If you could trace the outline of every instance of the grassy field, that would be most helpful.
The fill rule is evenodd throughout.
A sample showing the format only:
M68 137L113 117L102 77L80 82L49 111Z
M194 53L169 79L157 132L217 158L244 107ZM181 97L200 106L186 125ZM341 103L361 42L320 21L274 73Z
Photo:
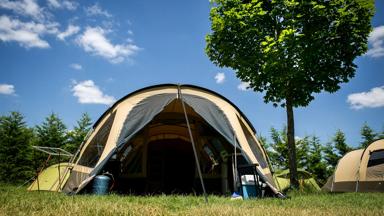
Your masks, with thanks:
M191 196L150 196L146 197L134 196L125 196L113 195L103 196L83 195L69 196L60 193L40 192L28 192L23 188L17 188L12 186L0 185L0 215L83 215L176 215L287 215L350 215L384 215L384 194L374 193L355 193L333 194L320 193L316 194L290 194L290 198L285 200L277 199L231 200L227 197L209 196L209 204L205 204L203 197Z

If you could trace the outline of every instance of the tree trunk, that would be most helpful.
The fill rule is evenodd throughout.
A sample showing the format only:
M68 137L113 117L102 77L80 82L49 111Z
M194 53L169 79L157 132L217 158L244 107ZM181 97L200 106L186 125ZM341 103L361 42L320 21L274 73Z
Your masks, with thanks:
M290 98L287 98L286 101L287 121L287 128L288 148L288 153L290 177L290 182L292 187L297 188L299 187L299 184L297 174L296 154L296 150L294 132L294 118L292 102Z

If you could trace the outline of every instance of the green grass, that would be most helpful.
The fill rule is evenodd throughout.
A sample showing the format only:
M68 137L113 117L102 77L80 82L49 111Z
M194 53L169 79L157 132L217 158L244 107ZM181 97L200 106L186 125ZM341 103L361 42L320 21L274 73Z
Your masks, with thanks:
M241 200L231 200L227 197L209 196L209 203L205 205L203 197L195 196L150 196L146 197L113 195L103 196L84 195L68 196L62 193L40 192L28 192L23 188L17 188L13 186L0 185L0 215L72 215L168 215L280 215L346 215L350 216L355 215L384 215L384 194L376 193L354 193L332 194L321 193L315 194L306 194L294 193L290 194L290 199L283 200L272 198L267 199Z

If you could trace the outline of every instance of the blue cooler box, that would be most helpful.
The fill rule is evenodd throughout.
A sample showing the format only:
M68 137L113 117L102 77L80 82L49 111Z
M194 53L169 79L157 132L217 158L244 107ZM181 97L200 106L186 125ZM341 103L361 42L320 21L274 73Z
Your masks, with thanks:
M246 199L252 198L256 198L257 196L257 194L256 189L254 184L244 184L246 185L242 185L243 198Z

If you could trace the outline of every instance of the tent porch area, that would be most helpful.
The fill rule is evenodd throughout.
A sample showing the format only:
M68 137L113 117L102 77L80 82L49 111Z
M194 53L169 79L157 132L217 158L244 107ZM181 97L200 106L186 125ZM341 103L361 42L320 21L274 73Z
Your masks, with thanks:
M145 159L141 158L136 159L143 163L144 167L137 168L135 174L130 172L136 170L131 167L121 170L115 170L120 166L118 161L113 160L107 165L114 174L116 180L114 188L118 193L146 194L201 194L202 190L197 170L191 143L180 139L165 139L151 142L147 144L147 154ZM208 160L203 158L199 158L202 169L205 186L208 193L219 194L227 193L233 189L232 184L232 171L228 163L216 165L212 168L213 164ZM223 168L227 169L221 173Z
M191 143L185 118L180 106L180 101L175 100L166 107L162 112L157 115L131 139L121 147L106 165L103 171L108 172L113 174L115 180L113 188L117 193L130 194L200 194L203 192L200 181L192 145ZM231 144L190 107L186 106L189 122L193 137L205 187L207 192L213 194L226 194L233 191L233 164L232 157L235 147ZM245 159L242 156L238 157L239 163L245 163ZM241 151L237 148L237 152Z

